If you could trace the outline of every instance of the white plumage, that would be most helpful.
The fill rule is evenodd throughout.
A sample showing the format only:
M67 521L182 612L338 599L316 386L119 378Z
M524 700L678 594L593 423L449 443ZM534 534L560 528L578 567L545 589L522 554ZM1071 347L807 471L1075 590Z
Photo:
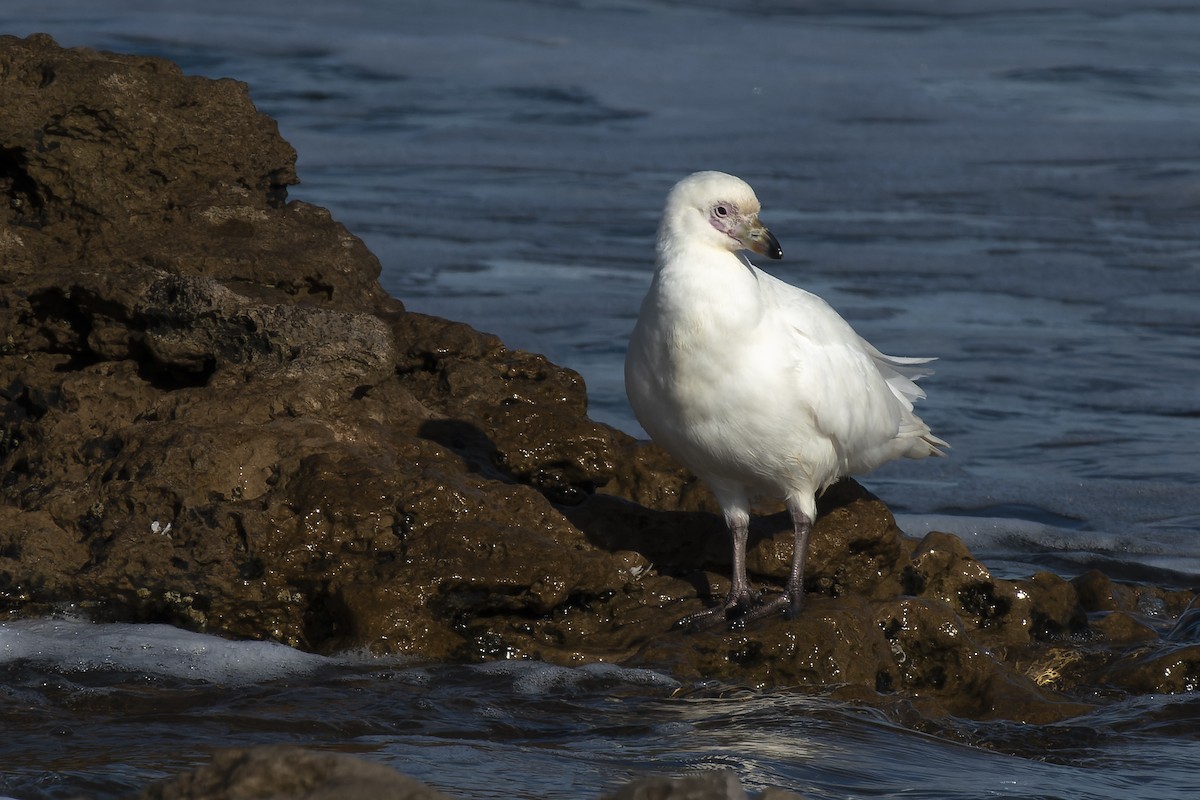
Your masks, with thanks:
M652 438L701 478L717 496L733 539L733 581L727 603L681 621L687 623L736 610L756 617L787 605L793 613L799 609L803 592L803 565L809 528L816 515L815 497L841 476L866 472L894 458L939 455L943 443L913 411L913 402L926 396L914 381L930 373L919 366L934 359L887 357L864 340L822 299L759 270L739 253L743 248L781 259L779 243L757 218L761 207L751 187L739 178L719 172L699 172L680 181L669 194L658 234L656 271L631 338L625 364L626 391L637 418ZM759 608L745 574L745 549L752 497L783 498L797 531L792 569L784 594Z

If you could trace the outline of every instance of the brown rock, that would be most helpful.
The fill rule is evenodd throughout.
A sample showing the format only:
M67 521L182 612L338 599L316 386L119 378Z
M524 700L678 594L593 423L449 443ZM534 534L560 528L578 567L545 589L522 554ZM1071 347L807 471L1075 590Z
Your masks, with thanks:
M540 615L607 591L618 562L587 543L546 498L578 501L609 478L614 447L633 448L629 438L586 420L579 376L457 324L409 313L379 290L375 257L322 210L285 200L295 156L237 82L184 77L166 61L58 48L46 37L0 40L0 135L4 276L0 285L4 468L1 596L9 608L37 609L64 602L84 603L103 618L165 621L225 634L271 638L320 651L355 645L449 657L477 646L463 614ZM557 547L570 557L545 559Z
M1144 622L1128 612L1115 611L1099 615L1091 620L1090 627L1095 635L1114 645L1128 645L1144 642L1157 640L1159 636L1158 632Z
M1109 611L1114 611L1123 605L1123 589L1097 570L1093 569L1075 578L1072 582L1075 587L1081 606L1086 612Z
M1136 694L1167 694L1188 693L1200 690L1200 645L1194 644L1164 646L1148 646L1137 649L1118 659L1104 672L1103 677L1108 685Z
M139 800L448 800L448 796L390 768L366 759L339 753L315 751L286 746L263 746L244 750L230 750L217 752L209 764L151 786L137 796Z
M655 776L638 779L622 787L614 793L606 796L605 800L748 800L749 796L741 785L737 777L732 771L722 769L705 771L680 777ZM769 788L757 796L758 800L803 800L802 795L776 788Z
M260 746L251 748L218 751L209 764L154 784L137 795L137 800L448 800L449 796L381 764L357 756L288 746ZM708 770L678 777L651 776L634 780L605 797L609 800L748 800L748 795L733 772L728 770ZM770 788L755 797L759 800L803 800L801 795L778 788Z

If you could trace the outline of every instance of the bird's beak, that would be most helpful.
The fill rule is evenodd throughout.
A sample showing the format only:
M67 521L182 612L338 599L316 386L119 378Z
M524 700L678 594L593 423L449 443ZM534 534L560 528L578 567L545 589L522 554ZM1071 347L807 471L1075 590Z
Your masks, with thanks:
M751 216L737 231L737 238L747 249L776 260L781 259L783 254L780 244L775 237L763 223L755 216Z

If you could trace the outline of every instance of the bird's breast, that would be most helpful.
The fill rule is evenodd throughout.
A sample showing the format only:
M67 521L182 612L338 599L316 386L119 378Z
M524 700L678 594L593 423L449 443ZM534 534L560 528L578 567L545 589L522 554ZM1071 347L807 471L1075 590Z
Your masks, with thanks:
M627 390L636 414L648 432L657 439L684 438L711 427L726 427L737 422L736 417L748 418L746 412L761 402L762 392L772 393L771 383L784 377L779 365L762 364L764 356L756 321L719 306L702 309L692 307L669 313L644 315L637 324L627 360Z

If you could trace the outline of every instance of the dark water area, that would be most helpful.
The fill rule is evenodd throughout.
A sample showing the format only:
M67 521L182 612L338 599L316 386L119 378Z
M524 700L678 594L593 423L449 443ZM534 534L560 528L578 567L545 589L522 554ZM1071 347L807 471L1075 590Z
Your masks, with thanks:
M1188 588L1200 583L1200 86L1200 6L1130 2L834 3L454 0L445 3L367 2L160 3L9 0L0 9L0 33L50 32L60 43L168 57L190 74L241 79L299 153L297 198L326 207L381 258L383 286L412 309L463 320L583 374L594 417L638 434L620 384L624 347L650 274L655 226L667 189L689 171L722 168L750 181L786 254L770 271L827 298L863 335L889 354L939 357L921 414L954 447L947 460L889 465L863 481L895 510L905 531L953 530L1002 578L1047 569L1069 577L1094 566L1117 578ZM949 722L935 730L903 728L902 717L790 693L673 686L671 679L524 666L477 668L382 665L354 658L295 666L281 653L227 656L288 665L280 672L180 675L175 665L188 652L224 647L210 638L179 645L164 631L120 631L166 653L160 665L141 662L137 645L104 650L109 629L46 625L31 652L27 629L0 625L1 791L15 797L117 796L225 745L287 740L362 752L464 796L590 797L638 773L731 766L751 788L780 784L814 797L1184 798L1200 790L1193 695L1140 698L1052 728Z

